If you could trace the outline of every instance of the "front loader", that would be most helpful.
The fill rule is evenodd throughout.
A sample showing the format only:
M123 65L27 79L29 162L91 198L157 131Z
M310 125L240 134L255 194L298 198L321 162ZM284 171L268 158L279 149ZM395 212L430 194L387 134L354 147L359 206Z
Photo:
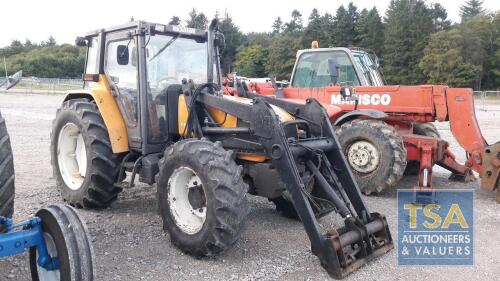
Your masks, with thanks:
M133 186L136 176L143 183L156 184L163 225L173 243L183 251L195 256L211 256L225 251L236 242L248 211L246 193L269 198L284 215L300 219L311 242L312 251L331 276L339 279L393 248L393 243L386 219L381 215L368 210L342 152L326 110L313 98L302 105L266 97L242 98L222 95L219 59L219 49L224 43L223 35L217 31L217 21L213 20L208 32L175 26L141 22L96 31L77 39L77 44L88 47L84 89L69 92L53 123L51 151L55 178L64 200L77 207L92 208L110 206L121 190ZM334 211L345 219L345 227L324 231L317 219Z

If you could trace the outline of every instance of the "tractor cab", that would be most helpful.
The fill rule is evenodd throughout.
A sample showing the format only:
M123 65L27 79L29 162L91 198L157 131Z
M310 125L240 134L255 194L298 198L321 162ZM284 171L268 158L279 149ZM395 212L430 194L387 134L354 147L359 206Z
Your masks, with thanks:
M188 83L194 87L209 82L220 84L219 65L213 58L214 52L213 44L209 44L209 35L207 31L177 26L166 25L139 21L116 27L94 31L82 37L77 38L77 45L87 46L87 57L84 76L84 88L94 91L99 82L107 81L123 118L128 134L128 144L129 149L145 154L161 152L168 141L173 141L170 132L177 131L177 123L167 119L167 98L177 99L180 86ZM169 97L169 93L173 93L173 97Z
M379 59L375 56L362 49L358 48L311 48L313 49L299 50L297 53L297 60L292 74L291 83L291 87L304 88L319 88L326 87L330 85L353 86L383 86L383 81L381 73L379 71ZM318 44L313 44L314 47Z

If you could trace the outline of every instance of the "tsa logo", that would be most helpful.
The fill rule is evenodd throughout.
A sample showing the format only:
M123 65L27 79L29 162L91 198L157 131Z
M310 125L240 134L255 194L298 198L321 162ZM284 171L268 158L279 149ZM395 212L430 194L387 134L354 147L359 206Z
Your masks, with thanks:
M474 195L473 190L436 190L433 203L425 204L415 203L416 193L412 190L398 190L398 265L474 265L473 201Z
M391 102L391 96L388 94L358 94L358 104L361 105L389 105ZM344 104L355 104L355 100L343 100L341 95L337 95L332 95L331 98L331 104L339 105Z

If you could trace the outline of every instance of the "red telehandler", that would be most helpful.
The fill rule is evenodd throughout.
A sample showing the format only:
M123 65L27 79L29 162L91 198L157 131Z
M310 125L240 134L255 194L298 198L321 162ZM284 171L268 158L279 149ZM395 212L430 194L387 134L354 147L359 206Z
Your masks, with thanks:
M297 57L289 87L285 88L255 83L244 85L231 93L242 95L268 95L304 103L310 98L315 98L325 106L331 121L337 128L337 133L345 155L354 173L360 187L365 194L377 193L395 185L403 177L404 172L418 174L418 188L431 188L432 178L432 166L436 164L452 172L451 179L466 181L474 180L473 170L479 173L483 190L492 191L499 186L500 154L500 141L490 146L484 139L475 116L473 93L472 89L462 88L451 88L439 85L402 86L398 85L385 86L379 70L378 58L361 49L335 48L317 48L317 43L313 43L313 48L298 51ZM465 150L467 157L466 163L458 163L447 142L441 139L437 130L431 122L449 122L451 131L458 142ZM500 190L496 199L500 203Z

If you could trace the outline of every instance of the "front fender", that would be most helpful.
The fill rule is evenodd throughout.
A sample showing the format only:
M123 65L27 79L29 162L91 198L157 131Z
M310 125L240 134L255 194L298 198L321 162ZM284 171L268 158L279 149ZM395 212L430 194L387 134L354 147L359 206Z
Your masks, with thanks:
M352 120L357 119L360 117L367 117L370 119L383 119L387 117L388 117L388 115L382 111L370 109L359 109L361 110L357 110L351 111L343 115L334 122L334 125L339 126L347 122Z

